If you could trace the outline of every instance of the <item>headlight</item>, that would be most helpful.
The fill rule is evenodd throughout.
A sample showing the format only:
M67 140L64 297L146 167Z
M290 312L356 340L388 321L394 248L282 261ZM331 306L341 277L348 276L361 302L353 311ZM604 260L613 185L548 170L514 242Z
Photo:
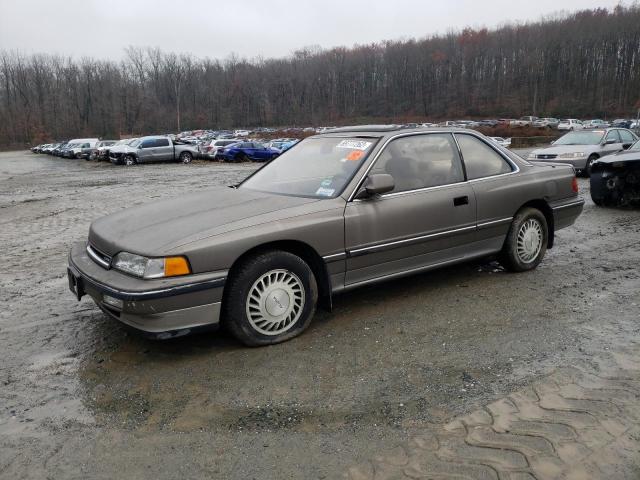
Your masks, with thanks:
M571 153L567 153L559 154L557 158L562 159L574 159L583 158L587 155L583 152L573 152Z
M535 160L536 158L536 154L532 152L533 153L529 153L527 157L528 160Z
M113 258L113 268L138 277L148 279L170 277L190 274L191 272L187 259L183 257L149 258L138 255L125 252L121 252Z

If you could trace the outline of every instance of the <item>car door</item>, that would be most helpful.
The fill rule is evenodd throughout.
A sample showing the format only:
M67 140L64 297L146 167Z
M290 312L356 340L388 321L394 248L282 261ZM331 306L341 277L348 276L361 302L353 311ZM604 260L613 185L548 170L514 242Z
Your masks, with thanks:
M352 286L379 278L392 276L461 259L467 254L469 244L473 241L476 224L476 209L474 192L465 180L462 165L453 136L447 133L429 133L404 135L390 141L381 152L368 174L387 173L394 178L395 188L390 192L374 198L362 199L353 199L347 203L345 210L345 244L347 252L345 285Z
M140 163L151 162L154 160L154 152L153 152L155 145L155 139L146 139L141 142L137 154L139 164Z
M629 148L637 141L637 137L631 132L627 130L619 130L619 132L622 142L622 146L625 150Z
M606 155L614 153L619 151L623 149L622 141L618 129L613 129L608 131L605 137L603 142L601 151L602 155Z
M168 138L159 138L155 140L154 157L154 161L172 161L174 158L173 152L173 148Z
M515 213L518 208L526 202L529 197L530 193L521 183L515 181L514 176L519 170L516 164L511 161L486 141L476 135L456 132L455 137L459 146L468 181L472 187L476 198L477 218L476 248L484 251L488 254L496 252L501 249Z

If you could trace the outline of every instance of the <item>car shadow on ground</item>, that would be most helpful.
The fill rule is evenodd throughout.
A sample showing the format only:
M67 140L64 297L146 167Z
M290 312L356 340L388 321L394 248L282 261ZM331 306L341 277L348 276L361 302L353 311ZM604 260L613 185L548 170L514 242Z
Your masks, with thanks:
M319 307L309 328L298 337L284 344L305 341L317 334L324 336L327 332L327 328L344 328L345 323L364 322L367 318L367 310L373 306L391 303L395 306L411 297L417 297L427 294L434 289L440 289L444 287L467 287L467 283L474 281L477 274L506 274L504 269L494 258L488 258L479 261L456 265L387 281L350 291L334 296L332 312ZM223 325L216 329L199 331L179 337L161 340L145 337L135 330L101 314L96 314L105 320L95 325L95 335L104 338L111 337L109 350L118 350L118 343L138 351L146 356L198 356L214 351L253 350L242 344L231 335Z

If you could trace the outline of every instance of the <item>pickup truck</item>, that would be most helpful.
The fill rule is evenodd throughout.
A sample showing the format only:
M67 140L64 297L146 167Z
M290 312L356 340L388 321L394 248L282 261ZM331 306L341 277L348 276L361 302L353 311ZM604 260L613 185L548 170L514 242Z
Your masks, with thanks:
M200 154L196 145L186 144L181 143L164 136L148 136L142 137L120 148L112 148L109 153L109 159L114 164L131 166L139 163L143 163L167 161L178 161L185 164L189 163Z

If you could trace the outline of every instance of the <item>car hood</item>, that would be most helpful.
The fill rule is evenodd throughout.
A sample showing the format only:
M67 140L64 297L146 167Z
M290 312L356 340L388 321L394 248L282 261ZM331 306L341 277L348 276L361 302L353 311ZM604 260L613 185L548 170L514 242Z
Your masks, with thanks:
M136 151L136 149L131 147L127 145L117 145L119 146L114 146L110 147L110 152L117 153L127 153Z
M557 155L565 153L581 152L588 153L596 152L600 150L600 145L563 145L559 146L553 146L546 148L541 149L537 149L532 152L534 154Z
M597 160L602 163L627 162L631 162L635 161L640 162L640 151L624 151L611 155L605 156Z
M264 223L260 216L274 212L278 213L278 218L286 218L294 215L293 209L307 204L322 201L316 199L267 194L246 189L232 189L225 186L214 189L195 193L129 208L94 221L91 225L89 233L89 242L97 249L110 256L123 251L150 256L161 256L173 249L190 242L236 229L245 228L249 225Z

